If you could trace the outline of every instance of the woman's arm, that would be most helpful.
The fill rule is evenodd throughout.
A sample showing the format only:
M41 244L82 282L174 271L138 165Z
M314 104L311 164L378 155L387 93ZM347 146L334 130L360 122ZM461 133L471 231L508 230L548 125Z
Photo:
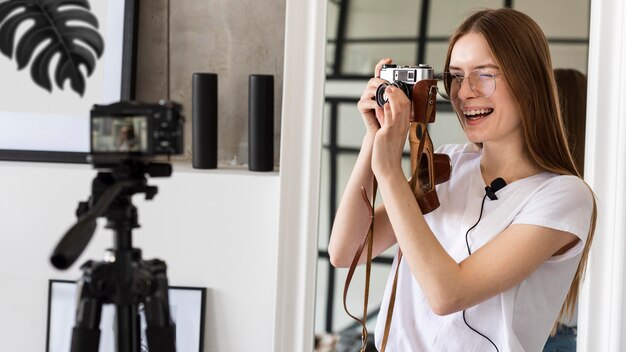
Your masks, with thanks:
M335 216L328 249L332 265L336 267L349 267L360 243L369 229L370 219L368 207L361 195L361 187L366 186L368 198L372 198L372 188L373 174L371 170L371 153L374 134L369 134L365 137L356 163L343 194ZM396 242L384 206L376 208L375 215L374 241L372 252L374 257L390 247ZM363 263L366 259L365 255L368 251L364 250L359 263Z
M364 121L367 131L363 141L357 161L342 196L334 221L328 250L331 263L337 267L348 267L351 263L359 245L368 230L370 222L368 207L361 195L361 187L366 187L368 197L371 199L373 190L372 191L373 173L371 167L372 148L375 136L380 128L383 116L382 109L378 107L375 98L376 90L380 84L386 82L378 77L383 64L391 63L391 59L383 59L376 65L374 78L370 79L358 103L358 108ZM376 256L395 243L394 237L384 207L379 207L375 213L375 220L373 255ZM361 262L365 262L365 253L361 258Z

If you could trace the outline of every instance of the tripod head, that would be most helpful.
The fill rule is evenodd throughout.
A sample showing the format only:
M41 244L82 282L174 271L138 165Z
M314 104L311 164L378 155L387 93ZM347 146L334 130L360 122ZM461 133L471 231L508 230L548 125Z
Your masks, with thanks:
M162 163L155 163L135 158L131 158L120 160L118 156L110 157L103 155L91 156L95 168L100 170L92 182L92 193L87 201L79 203L76 213L78 220L65 234L54 250L50 258L54 267L64 270L70 267L84 250L91 239L96 228L96 218L103 216L109 220L106 227L116 230L119 234L130 236L130 230L139 227L136 208L131 203L132 195L144 192L146 201L152 199L156 194L158 190L156 186L148 185L146 175L154 177L169 177L173 171L170 164ZM119 237L116 246L125 242L130 244L130 239L121 242Z

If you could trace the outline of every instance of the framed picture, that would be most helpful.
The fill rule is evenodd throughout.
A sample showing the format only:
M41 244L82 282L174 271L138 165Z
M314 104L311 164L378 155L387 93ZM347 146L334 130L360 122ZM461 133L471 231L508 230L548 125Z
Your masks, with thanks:
M106 104L134 98L134 72L136 43L137 9L138 0L0 0L0 76L3 80L0 89L0 160L64 162L84 163L90 148L89 113L93 104Z
M170 286L169 291L170 313L176 325L176 351L192 351L202 352L204 343L204 323L206 288ZM46 352L66 352L70 350L71 344L72 330L74 326L77 300L77 285L75 281L55 280L50 280L49 285ZM112 352L116 351L115 344L114 324L115 318L115 307L111 305L103 305L100 326L101 334L100 339L99 352ZM142 352L149 352L145 335L145 318L140 306L142 333L141 340Z

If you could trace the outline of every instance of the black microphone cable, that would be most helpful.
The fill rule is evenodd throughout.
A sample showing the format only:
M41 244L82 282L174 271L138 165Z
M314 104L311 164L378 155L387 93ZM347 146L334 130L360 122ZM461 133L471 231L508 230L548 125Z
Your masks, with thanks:
M468 252L468 256L472 254L468 239L469 232L476 227L481 220L484 208L485 201L488 196L491 200L495 200L499 199L495 196L495 192L506 186L506 182L501 178L497 178L492 182L490 186L485 187L485 194L482 200L480 212L479 217L476 223L468 229L465 235L465 239ZM497 352L499 352L497 345L488 337L474 328L467 322L466 317L466 312L465 308L462 312L462 316L465 324L469 328L476 333L484 338L491 343Z
M468 253L468 255L471 255L472 254L468 240L468 236L470 231L476 227L480 221L482 217L485 201L487 197L487 195L486 193L482 200L481 207L479 217L476 223L468 229L465 235L465 239Z

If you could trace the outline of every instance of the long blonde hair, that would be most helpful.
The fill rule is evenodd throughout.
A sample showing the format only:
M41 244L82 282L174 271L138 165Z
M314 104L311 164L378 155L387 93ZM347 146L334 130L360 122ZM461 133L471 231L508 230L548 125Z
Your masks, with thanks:
M575 175L582 179L569 147L560 108L548 44L544 34L536 22L523 13L507 8L480 10L474 13L463 22L450 38L444 71L449 71L450 60L453 47L459 38L470 32L480 33L484 36L501 71L516 98L522 120L522 125L525 142L525 151L529 158L542 168L551 172L564 175ZM593 208L588 235L578 267L559 315L557 321L564 315L571 316L573 312L586 267L587 261L595 230L597 211L594 195L593 200Z

